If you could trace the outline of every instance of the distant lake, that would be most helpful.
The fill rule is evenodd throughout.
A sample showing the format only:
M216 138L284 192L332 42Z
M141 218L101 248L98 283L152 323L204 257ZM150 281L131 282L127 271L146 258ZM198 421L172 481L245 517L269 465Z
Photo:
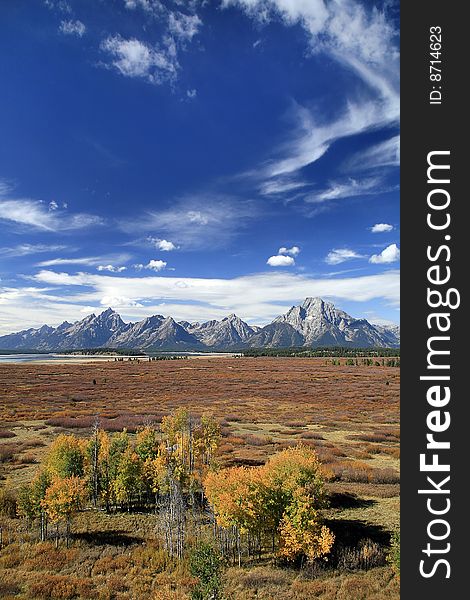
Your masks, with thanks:
M114 360L118 355L86 355L72 354L68 355L64 354L45 353L41 354L18 354L0 355L0 364L5 363L24 363L42 361L57 361L64 362L71 361L71 362L79 360L80 361L87 360L85 361L104 360ZM119 355L119 359L120 358L129 358L131 357ZM143 359L147 357L139 357ZM136 358L135 356L130 358Z
M115 358L127 360L128 359L137 359L145 361L149 360L148 356L123 355L89 354L63 354L49 353L37 354L31 353L29 354L16 354L0 355L0 364L40 362L75 362L114 361ZM162 356L169 356L204 357L210 358L219 357L230 357L239 356L242 354L229 352L225 353L181 352L161 352L150 354L155 357Z

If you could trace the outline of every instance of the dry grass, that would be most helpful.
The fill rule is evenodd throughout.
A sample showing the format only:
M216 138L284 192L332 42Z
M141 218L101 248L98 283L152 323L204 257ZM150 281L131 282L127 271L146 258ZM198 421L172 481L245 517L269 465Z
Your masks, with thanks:
M276 569L272 567L258 567L248 570L229 569L226 576L227 583L225 592L228 600L272 600L280 598L284 600L310 600L314 598L325 600L395 600L399 598L399 581L390 568L385 567L355 574L332 574L324 575L319 578L309 579L307 574Z
M159 423L161 417L184 405L194 414L212 414L221 422L223 436L218 458L221 465L260 465L274 452L301 442L314 448L324 464L332 506L324 513L338 540L354 549L369 538L377 556L382 556L391 532L399 523L399 395L399 372L398 368L326 365L322 359L242 358L201 358L189 369L176 361L51 365L0 365L0 476L10 490L32 479L48 445L58 433L69 430L80 436L88 435L97 414L103 427L113 432L126 427L131 431L149 420ZM184 565L174 565L159 548L153 514L105 514L89 510L79 514L73 523L74 539L71 549L54 549L52 543L38 545L28 542L32 532L17 520L3 526L8 543L0 553L0 598L76 598L106 600L188 600L192 581ZM299 600L315 598L326 600L372 600L399 599L398 581L387 566L347 573L331 570L314 573L265 565L240 569L229 568L224 575L227 600ZM343 550L344 560L359 561L356 551Z

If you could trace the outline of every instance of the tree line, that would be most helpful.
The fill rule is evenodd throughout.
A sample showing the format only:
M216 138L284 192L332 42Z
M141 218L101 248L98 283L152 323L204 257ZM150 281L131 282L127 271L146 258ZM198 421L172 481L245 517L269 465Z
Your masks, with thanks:
M360 357L400 357L400 348L363 348L334 346L332 347L325 347L309 348L301 347L279 348L269 348L257 349L255 348L243 350L243 356L248 357L259 357L263 356L272 357L305 357L309 358L324 357L346 358L353 357L353 358Z

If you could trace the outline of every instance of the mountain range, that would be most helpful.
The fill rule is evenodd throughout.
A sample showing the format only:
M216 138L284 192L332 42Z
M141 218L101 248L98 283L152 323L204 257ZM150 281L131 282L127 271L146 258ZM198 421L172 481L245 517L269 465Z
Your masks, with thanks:
M0 337L0 348L6 350L23 350L58 351L105 347L154 350L240 350L244 348L269 348L335 346L364 347L398 347L400 343L400 326L373 325L365 319L354 318L321 298L306 298L302 304L295 306L264 327L249 325L233 313L220 321L212 320L203 323L183 321L176 322L172 317L154 315L135 323L125 323L117 312L110 308L98 315L92 314L72 324L66 321L57 327L43 326L38 329L32 328Z

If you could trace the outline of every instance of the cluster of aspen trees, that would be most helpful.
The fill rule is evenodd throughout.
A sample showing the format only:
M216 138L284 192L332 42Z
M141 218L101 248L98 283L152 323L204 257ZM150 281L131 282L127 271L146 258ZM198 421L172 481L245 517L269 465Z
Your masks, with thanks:
M209 539L220 551L241 563L243 555L260 556L268 550L291 561L301 555L313 560L327 554L333 545L334 535L322 524L321 511L326 501L322 478L322 468L314 451L304 446L289 448L271 456L263 466L221 468L217 459L217 450L221 437L220 426L214 418L205 416L194 418L187 410L181 409L163 418L160 424L149 424L132 434L125 431L109 434L95 425L89 438L61 434L53 441L34 479L19 491L18 512L33 524L37 524L41 541L54 534L58 545L60 529L69 543L73 515L87 506L106 511L153 511L159 539L170 556L182 558L193 541Z

